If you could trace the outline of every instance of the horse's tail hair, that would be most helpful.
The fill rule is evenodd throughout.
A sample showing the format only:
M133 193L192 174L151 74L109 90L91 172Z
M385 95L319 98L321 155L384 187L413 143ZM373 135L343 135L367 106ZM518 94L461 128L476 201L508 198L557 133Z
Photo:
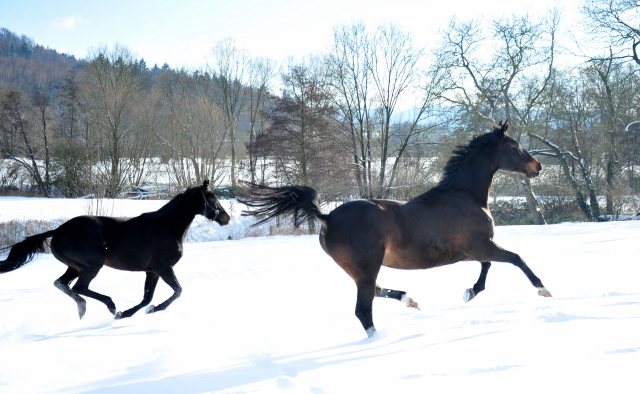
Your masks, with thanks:
M295 186L271 187L254 183L241 181L243 186L237 194L237 200L253 210L243 210L242 216L252 216L258 219L258 222L252 225L252 227L267 222L279 215L288 214L293 214L294 225L297 227L307 220L314 218L326 225L327 215L323 215L320 210L317 191L310 187L304 186Z
M0 261L0 273L4 273L13 271L19 268L33 260L36 254L45 252L44 244L46 239L54 235L55 229L44 233L38 234L28 237L24 240L12 246L8 255L4 261Z

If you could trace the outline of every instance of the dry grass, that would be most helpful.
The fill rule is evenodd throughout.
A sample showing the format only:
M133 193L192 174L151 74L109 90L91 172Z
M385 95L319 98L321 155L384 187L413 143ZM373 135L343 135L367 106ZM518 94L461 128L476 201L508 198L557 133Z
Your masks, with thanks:
M0 223L0 243L1 247L11 246L23 240L29 236L41 233L57 228L62 222L62 220L47 221L37 220L20 221L14 220L12 221ZM46 253L50 253L49 247L47 243L46 248Z
M268 233L266 235L263 228L249 228L246 232L244 236L247 237L253 237L274 236L302 235L309 234L300 228L296 228L290 225L280 226L271 224L269 227Z

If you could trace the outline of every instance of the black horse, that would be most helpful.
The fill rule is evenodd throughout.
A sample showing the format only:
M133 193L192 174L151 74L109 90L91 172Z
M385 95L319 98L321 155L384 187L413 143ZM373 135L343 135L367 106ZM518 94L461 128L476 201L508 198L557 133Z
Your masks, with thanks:
M0 263L0 273L13 271L31 261L37 253L43 252L46 239L51 237L51 251L56 258L68 266L67 271L53 284L76 302L81 320L86 310L86 302L81 295L93 298L105 304L109 310L117 319L129 317L151 302L159 278L163 279L174 291L173 295L161 304L148 307L147 313L164 310L181 294L182 289L176 278L173 267L181 258L183 251L182 244L195 215L199 214L222 225L228 224L230 218L214 194L209 189L209 181L204 181L203 185L190 188L175 197L157 211L146 213L134 218L128 219L97 216L78 216L64 223L55 230L31 236L12 246L7 259ZM121 270L147 272L142 303L116 315L116 307L111 298L90 290L89 285L104 265ZM77 283L70 289L70 283L77 278Z
M296 227L311 217L321 222L320 242L322 247L355 282L357 287L356 315L370 337L375 333L372 315L373 297L387 297L403 301L409 306L417 307L416 303L402 291L381 288L375 284L381 265L401 269L427 269L466 260L481 261L481 274L476 284L465 292L464 301L469 301L485 288L486 276L492 261L509 262L520 268L543 297L551 296L540 281L518 255L503 249L493 242L494 225L488 202L494 174L500 169L523 174L530 178L537 176L543 167L518 142L506 134L508 125L501 122L491 132L474 138L466 145L457 147L445 167L443 176L439 184L423 194L405 203L387 200L362 200L345 203L327 215L321 214L315 190L305 186L273 187L246 183L241 202L254 209L243 213L261 219L257 224L265 222L278 215L292 213Z

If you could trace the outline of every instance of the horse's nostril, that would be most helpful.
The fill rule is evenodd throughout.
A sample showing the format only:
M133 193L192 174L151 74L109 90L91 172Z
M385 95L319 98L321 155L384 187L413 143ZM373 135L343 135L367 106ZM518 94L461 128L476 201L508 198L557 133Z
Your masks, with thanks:
M537 170L538 172L542 170L542 166L539 161L537 165Z

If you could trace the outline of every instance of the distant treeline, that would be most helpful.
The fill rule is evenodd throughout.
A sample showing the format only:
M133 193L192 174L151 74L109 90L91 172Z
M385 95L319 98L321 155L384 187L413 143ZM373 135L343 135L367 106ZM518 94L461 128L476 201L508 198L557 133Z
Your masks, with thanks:
M492 194L522 196L531 223L597 219L603 216L638 212L640 148L640 60L635 51L640 35L632 29L624 34L618 19L637 27L635 11L617 3L618 18L611 18L607 0L584 2L584 29L601 41L601 55L568 64L559 63L563 24L558 11L552 10L542 16L518 15L485 21L452 19L432 48L421 48L401 26L384 24L372 29L359 22L335 27L331 46L325 52L279 65L269 59L251 56L229 39L216 43L204 68L195 70L150 66L123 45L93 49L82 61L38 45L30 38L0 29L0 185L5 192L16 188L47 196L120 196L132 188L161 180L173 191L210 179L216 186L235 187L237 179L278 184L305 184L320 190L324 201L360 198L411 198L433 186L452 149L502 119L510 119L509 131L543 162L543 176L532 181L503 173L497 177ZM502 203L494 206L509 215L516 211ZM160 176L155 170L159 160L165 172Z

